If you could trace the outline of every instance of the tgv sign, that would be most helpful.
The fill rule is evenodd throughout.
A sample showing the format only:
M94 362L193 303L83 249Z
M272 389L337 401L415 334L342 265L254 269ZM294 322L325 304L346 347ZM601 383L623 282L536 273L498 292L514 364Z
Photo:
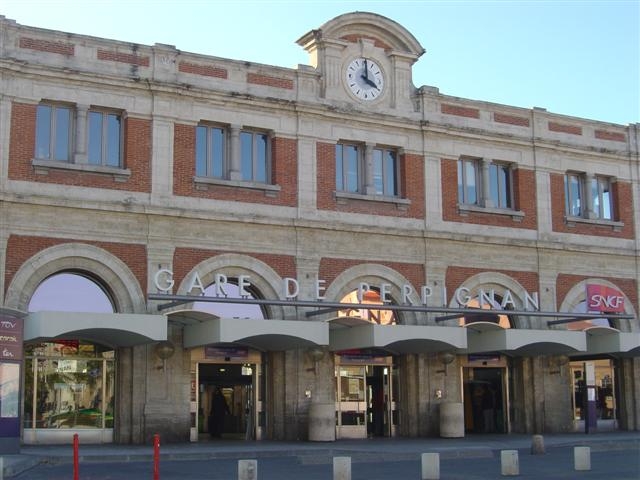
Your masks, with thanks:
M435 298L436 294L430 286L421 286L417 292L412 285L402 285L399 294L399 298L391 299L393 284L383 282L378 285L371 285L367 283L360 283L357 288L358 302L362 303L366 292L375 291L379 294L382 303L391 303L395 300L404 305L415 305L419 303L424 306L441 306L446 307L448 297L446 287L442 288L440 298ZM471 306L472 300L475 308L487 307L497 309L508 309L517 310L521 307L515 303L514 295L508 288L500 292L500 296L496 296L494 289L487 291L480 289L476 295L472 295L470 290L465 287L458 287L453 294L453 298L460 307ZM227 297L229 285L233 283L237 287L239 296L249 297L251 288L250 275L239 275L233 278L233 282L225 275L217 272L214 276L212 286L214 297ZM159 292L170 293L175 284L172 271L168 269L159 269L154 276L154 285ZM283 300L294 300L298 297L300 290L299 282L294 278L287 277L282 279L281 294ZM205 286L199 274L195 271L187 280L185 288L187 295L205 295ZM539 300L537 291L531 294L523 290L522 295L524 310L539 310ZM320 301L325 300L326 281L318 278L315 282L315 300ZM415 301L417 295L419 302Z

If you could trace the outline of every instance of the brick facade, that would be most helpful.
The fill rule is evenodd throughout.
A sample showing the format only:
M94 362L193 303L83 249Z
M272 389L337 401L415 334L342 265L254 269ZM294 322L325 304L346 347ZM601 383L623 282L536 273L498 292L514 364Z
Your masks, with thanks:
M443 216L444 221L525 229L537 229L537 211L536 206L537 198L535 178L535 173L531 170L518 168L512 171L514 210L524 213L524 217L509 215L507 210L503 213L496 213L495 210L489 209L485 212L474 210L461 212L458 207L458 170L457 160L451 159L441 159L441 173Z
M141 244L132 244L96 241L78 241L74 239L55 238L17 235L10 235L7 244L7 261L5 267L5 291L16 273L27 260L45 249L58 245L79 243L92 245L105 250L124 262L138 280L141 290L146 292L147 286L147 275L146 246ZM102 286L108 288L107 279L96 279L102 282Z
M279 187L279 191L271 191L267 194L260 189L258 185L244 187L236 185L226 185L222 182L218 184L213 183L206 186L206 188L197 186L195 182L196 127L182 124L174 124L174 159L173 166L175 195L242 202L284 206L297 206L297 142L291 139L274 137L270 139L271 151L271 183Z
M11 113L11 127L9 151L9 179L63 185L97 188L136 192L150 192L151 186L151 122L145 119L128 117L124 120L123 134L124 138L123 151L124 165L131 173L125 181L115 179L113 174L94 171L82 171L59 168L49 168L47 174L37 173L33 167L32 162L34 157L37 104L12 103Z
M235 253L225 251L189 248L184 248L180 247L175 249L173 260L174 267L173 272L176 285L183 281L186 275L197 265L203 261L214 258L220 254ZM294 256L260 253L242 253L245 255L254 258L267 264L273 269L283 278L288 277L295 278L296 274L296 260Z
M626 182L617 181L612 184L612 192L614 211L614 221L623 222L623 226L614 228L606 222L594 223L569 222L566 220L565 203L564 174L550 174L551 186L552 224L554 232L572 233L582 235L630 239L634 238L634 222L631 185Z

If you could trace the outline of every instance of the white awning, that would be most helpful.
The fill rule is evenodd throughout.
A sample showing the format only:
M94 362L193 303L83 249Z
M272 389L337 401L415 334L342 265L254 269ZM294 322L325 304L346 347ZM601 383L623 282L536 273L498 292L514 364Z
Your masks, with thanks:
M640 332L621 332L614 328L597 326L585 329L584 331L587 336L587 349L589 354L611 354L619 356L630 356L628 357L640 356Z
M477 322L465 326L468 333L468 353L502 352L520 356L547 355L572 354L587 351L586 335L583 331L553 330L513 329L505 329L493 323L485 322Z
M170 319L184 324L184 335L183 344L185 348L190 348L207 345L236 343L264 351L280 351L313 346L325 346L329 344L329 337L328 326L323 322L309 321L255 319L221 318L201 312L188 312L184 311L176 314L171 314Z
M339 323L342 325L330 329L330 350L335 351L374 348L386 350L391 353L398 353L403 354L437 352L462 349L466 348L467 341L465 331L458 327L423 326L413 325L380 325L367 322L361 322L355 326L345 326L343 322L354 324L354 322L340 318Z
M25 318L24 329L24 341L47 341L59 339L81 339L103 344L112 347L125 347L167 340L167 317L163 315L78 312L53 312L41 311L29 313Z

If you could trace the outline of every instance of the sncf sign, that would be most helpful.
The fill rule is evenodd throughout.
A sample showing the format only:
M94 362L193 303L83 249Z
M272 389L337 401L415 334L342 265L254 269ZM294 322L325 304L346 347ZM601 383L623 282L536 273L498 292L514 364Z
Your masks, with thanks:
M619 313L625 311L624 304L624 297L622 293L616 289L607 286L595 284L587 284L586 288L587 292L587 307L589 312L598 312Z

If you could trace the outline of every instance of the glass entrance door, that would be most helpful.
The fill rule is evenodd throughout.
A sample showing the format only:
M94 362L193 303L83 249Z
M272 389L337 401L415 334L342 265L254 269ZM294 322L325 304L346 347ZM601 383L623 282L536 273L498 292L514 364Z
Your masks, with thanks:
M463 373L465 431L476 433L508 433L507 408L506 368L493 368L487 367L475 368L465 367Z
M336 408L337 438L352 438L385 437L394 436L397 417L395 392L397 392L397 376L392 365L339 365L336 374Z
M200 363L198 367L198 438L202 440L212 438L247 440L262 439L262 426L258 423L261 418L262 400L259 386L260 364Z
M336 390L337 400L336 404L337 416L337 438L366 438L367 434L366 418L367 414L366 387L366 375L364 366L338 366Z

